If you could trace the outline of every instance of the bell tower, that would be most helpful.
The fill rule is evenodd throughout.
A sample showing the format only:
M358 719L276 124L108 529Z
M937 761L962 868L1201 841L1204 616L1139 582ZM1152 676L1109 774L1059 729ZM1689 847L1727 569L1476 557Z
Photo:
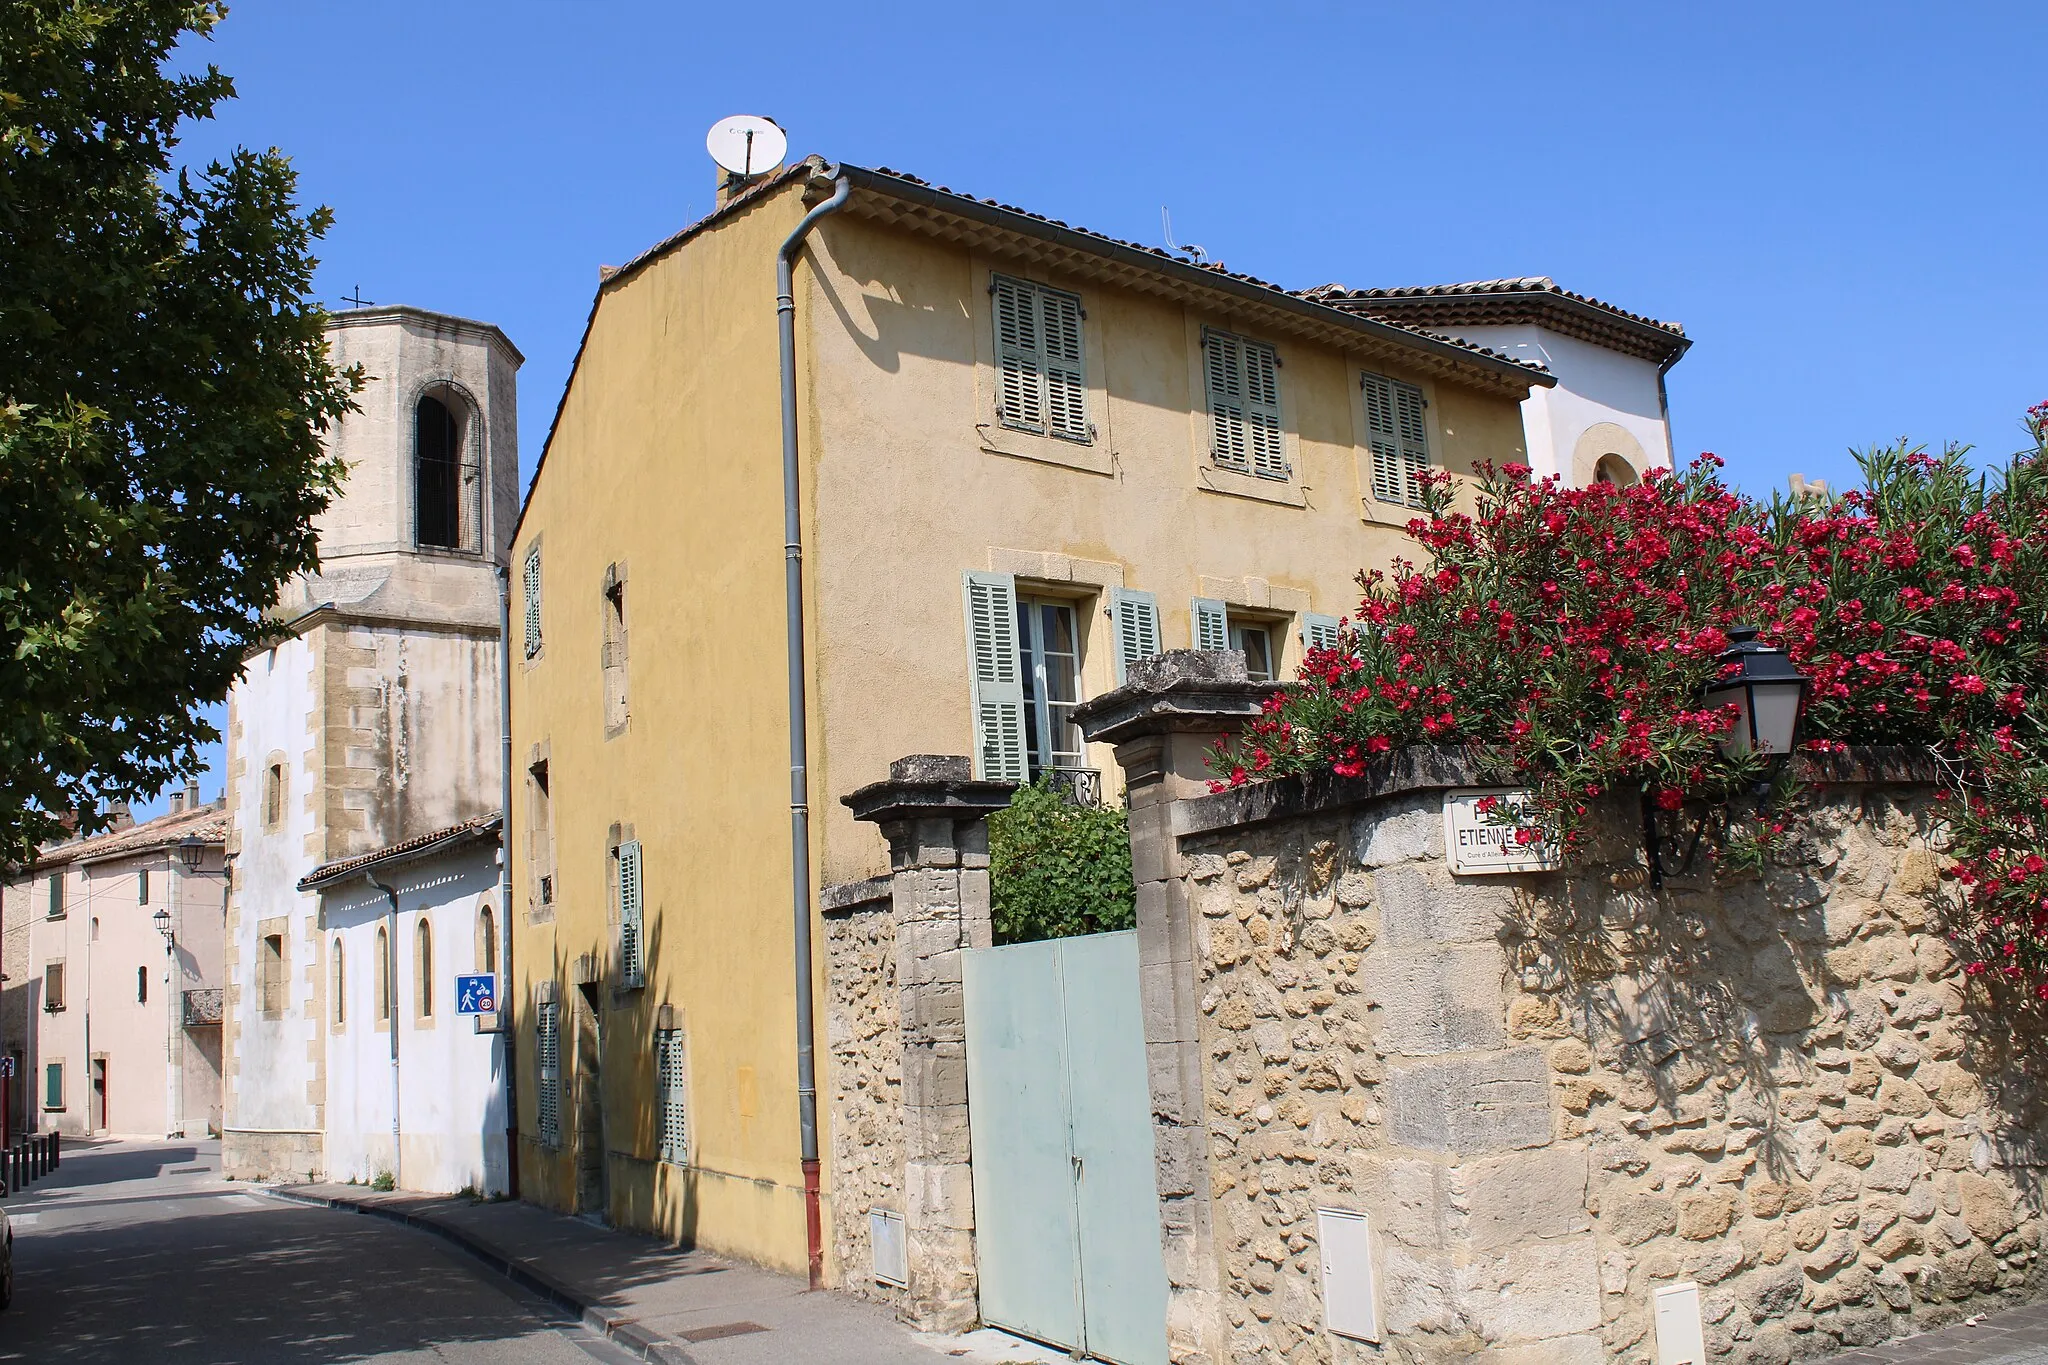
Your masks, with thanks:
M523 357L496 326L410 307L366 307L332 316L327 337L336 364L361 366L367 380L355 411L329 431L329 448L348 466L340 491L318 521L320 568L288 584L274 613L286 638L251 657L230 695L226 763L230 866L226 947L224 1168L238 1178L324 1171L325 1041L332 1016L318 895L298 885L317 866L376 852L490 815L501 802L499 577L517 508L516 374Z

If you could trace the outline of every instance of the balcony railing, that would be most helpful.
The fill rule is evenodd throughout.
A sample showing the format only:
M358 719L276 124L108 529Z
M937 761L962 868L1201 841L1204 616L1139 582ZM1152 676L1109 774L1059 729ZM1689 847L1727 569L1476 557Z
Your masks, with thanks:
M183 996L183 1023L185 1027L219 1026L223 1021L224 993L222 988L204 988L184 991Z
M1047 770L1044 774L1052 788L1060 793L1072 805L1091 808L1102 805L1102 775L1098 769L1060 767Z

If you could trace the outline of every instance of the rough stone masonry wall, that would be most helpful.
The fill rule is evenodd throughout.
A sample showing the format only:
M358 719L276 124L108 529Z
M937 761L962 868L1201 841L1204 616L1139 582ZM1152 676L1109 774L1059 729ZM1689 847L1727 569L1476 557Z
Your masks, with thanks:
M902 1044L892 902L886 895L826 916L828 1074L825 1092L830 1098L831 1237L841 1288L900 1306L904 1292L874 1280L868 1212L874 1208L903 1211L905 1166Z
M2032 1292L2041 1233L2040 1113L1996 1053L1998 1026L1972 1013L1930 907L1940 860L1927 788L1819 788L1811 831L1760 881L1670 880L1661 895L1644 886L1638 835L1619 819L1581 870L1544 875L1451 878L1444 860L1440 791L1417 792L1189 836L1180 843L1196 948L1214 1223L1231 1358L1238 1361L1486 1360L1534 1365L1656 1361L1650 1296L1659 1285L1698 1283L1709 1360L1782 1363L1933 1326ZM1375 1347L1324 1333L1315 1209L1362 1209L1372 1220L1383 1344Z

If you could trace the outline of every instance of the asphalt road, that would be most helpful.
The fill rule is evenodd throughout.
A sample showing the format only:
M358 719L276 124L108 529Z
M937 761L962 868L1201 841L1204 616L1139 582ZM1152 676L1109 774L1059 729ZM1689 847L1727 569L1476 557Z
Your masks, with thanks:
M59 1170L5 1201L17 1237L15 1306L0 1314L0 1360L130 1365L292 1365L330 1361L455 1362L465 1365L619 1365L636 1359L424 1233L383 1220L288 1204L219 1178L217 1142L75 1145L65 1150Z

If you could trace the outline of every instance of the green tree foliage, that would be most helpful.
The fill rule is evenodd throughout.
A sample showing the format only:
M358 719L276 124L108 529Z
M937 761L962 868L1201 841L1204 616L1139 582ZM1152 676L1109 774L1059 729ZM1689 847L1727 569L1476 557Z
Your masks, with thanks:
M1132 928L1135 898L1126 815L1119 807L1090 808L1072 805L1044 781L1018 789L1009 807L988 817L993 935L997 945Z
M225 694L287 578L316 564L315 516L326 506L342 471L323 451L322 432L350 406L360 378L330 365L319 307L310 301L314 242L330 224L328 210L298 208L294 172L282 153L241 151L194 174L172 167L178 129L234 94L217 67L180 75L164 69L178 43L205 39L226 12L219 4L166 0L0 0L0 659L0 861L18 857L58 831L57 816L75 809L87 830L104 822L106 802L146 797L195 765L197 747L218 735L195 711Z

